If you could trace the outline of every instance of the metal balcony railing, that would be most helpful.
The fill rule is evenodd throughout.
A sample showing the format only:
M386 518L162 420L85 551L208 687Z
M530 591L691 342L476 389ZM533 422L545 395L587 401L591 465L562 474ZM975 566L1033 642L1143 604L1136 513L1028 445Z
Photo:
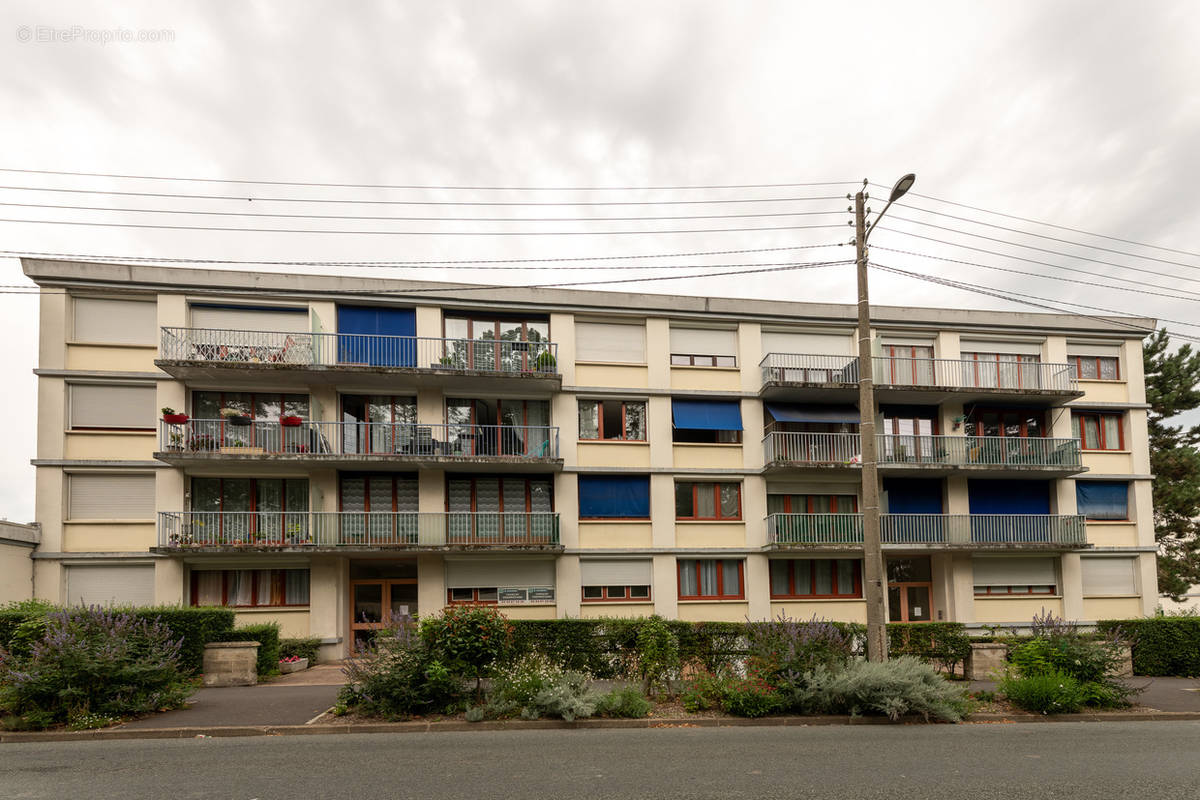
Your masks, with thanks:
M302 421L298 426L284 426L278 421L189 419L186 423L174 424L159 420L159 452L182 454L215 453L238 455L387 455L468 459L501 457L523 459L559 459L559 428L550 426L337 422Z
M760 361L763 383L783 383L812 384L816 385L858 383L858 358L849 356L812 355L804 354L769 353Z
M516 547L558 546L559 542L559 516L557 512L508 513L471 512L420 513L416 512L158 512L158 541L160 547L186 549L228 547L400 547L411 548L457 546Z
M557 374L557 344L544 341L519 341L484 339L456 339L364 334L270 332L241 330L163 327L160 354L162 360L239 364L266 364L303 366L371 366L411 368L431 370L460 370L507 374Z
M782 432L776 431L766 435L763 440L765 464L788 462L817 465L858 465L861 461L861 436L856 433L828 433Z
M883 514L881 518L881 538L885 545L1040 545L1078 547L1086 545L1085 522L1081 515L969 514ZM772 544L862 544L862 514L772 514L767 517L768 542Z
M877 386L930 387L950 389L1007 389L1015 391L1046 391L1069 392L1077 391L1078 386L1074 366L1061 363L905 358L881 357L873 359L873 380Z
M1044 467L1077 468L1081 466L1080 443L1078 439L1065 438L925 435L900 435L881 434L877 436L879 464L895 465L908 464L934 464L950 466ZM763 438L764 463L785 463L856 466L861 464L861 439L858 433L811 433L774 431Z

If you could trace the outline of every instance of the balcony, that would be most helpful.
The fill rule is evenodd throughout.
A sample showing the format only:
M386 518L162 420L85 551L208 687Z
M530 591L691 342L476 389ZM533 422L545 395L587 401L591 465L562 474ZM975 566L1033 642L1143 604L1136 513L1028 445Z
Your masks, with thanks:
M851 356L769 353L759 362L762 373L762 395L768 398L780 397L801 398L808 396L819 396L828 400L849 400L856 396L859 377L858 358Z
M274 332L219 329L164 327L157 366L175 378L229 382L241 376L261 383L264 370L272 372L271 380L277 385L301 387L342 382L351 372L356 383L381 387L393 385L397 375L421 375L423 384L456 388L483 385L502 391L561 386L556 359L557 345L552 342L438 338L359 334Z
M885 549L948 549L981 550L1031 549L1046 550L1079 549L1087 547L1084 518L1078 515L962 514L883 514L881 518L881 538ZM862 514L772 514L767 517L768 544L774 548L813 547L820 549L853 549L863 545Z
M1079 440L1070 438L888 435L882 434L877 436L879 467L890 474L911 473L933 477L960 471L970 472L975 477L1034 472L1057 476L1069 475L1086 471L1081 462ZM764 462L768 470L858 468L861 464L861 439L858 433L811 433L774 431L763 438Z
M237 462L262 462L304 464L332 464L345 468L377 469L386 466L457 468L485 471L543 471L561 468L558 427L441 424L342 422L308 422L286 427L277 420L234 423L229 420L189 419L186 423L172 424L160 420L158 460L177 465L196 465Z
M398 512L158 512L158 551L171 553L196 552L297 551L301 552L418 550L429 551L465 549L522 551L559 549L559 515L555 512L512 513L468 512L424 513Z

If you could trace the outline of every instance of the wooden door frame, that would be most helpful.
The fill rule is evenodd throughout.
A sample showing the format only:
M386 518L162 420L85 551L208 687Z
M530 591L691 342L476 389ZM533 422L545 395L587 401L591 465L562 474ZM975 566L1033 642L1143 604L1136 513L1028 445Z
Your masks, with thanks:
M896 588L900 591L900 618L895 622L918 624L936 621L936 609L934 603L934 597L933 582L889 582L887 584L887 589ZM929 594L929 620L908 620L908 599L906 589L912 587L923 587L927 589Z
M359 630L380 630L386 625L386 618L391 606L391 593L393 585L418 585L418 578L378 578L376 579L350 579L349 584L349 611L350 621L349 625L348 648L350 654L354 654L356 650L356 643L355 632ZM374 623L365 623L355 620L354 603L354 596L355 588L361 585L381 585L381 621Z

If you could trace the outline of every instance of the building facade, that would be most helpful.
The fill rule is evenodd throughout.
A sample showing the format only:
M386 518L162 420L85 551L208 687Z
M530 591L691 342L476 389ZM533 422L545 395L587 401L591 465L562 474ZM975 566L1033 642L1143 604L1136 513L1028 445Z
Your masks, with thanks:
M24 260L25 273L42 286L39 361L36 594L57 602L229 604L243 621L277 620L287 635L321 637L326 658L343 655L390 614L428 613L457 602L497 603L513 618L649 615L695 620L739 620L780 614L864 622L855 314L851 306L577 291L512 289L387 280ZM1023 624L1042 609L1080 621L1151 614L1158 600L1140 337L1126 325L1076 316L883 307L873 321L889 618L904 621L956 620L975 626Z

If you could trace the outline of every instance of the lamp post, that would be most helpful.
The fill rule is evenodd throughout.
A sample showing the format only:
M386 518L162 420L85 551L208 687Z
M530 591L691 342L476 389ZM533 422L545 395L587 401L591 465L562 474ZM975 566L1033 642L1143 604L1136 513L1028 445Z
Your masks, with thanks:
M865 224L865 194L861 189L855 196L855 230L858 300L859 387L860 429L862 457L863 533L864 543L864 582L867 617L867 656L869 661L887 661L885 586L886 571L882 556L876 426L876 409L873 376L873 356L871 339L866 240L893 202L903 196L915 182L915 175L910 173L900 178L893 187L886 205L868 229Z

